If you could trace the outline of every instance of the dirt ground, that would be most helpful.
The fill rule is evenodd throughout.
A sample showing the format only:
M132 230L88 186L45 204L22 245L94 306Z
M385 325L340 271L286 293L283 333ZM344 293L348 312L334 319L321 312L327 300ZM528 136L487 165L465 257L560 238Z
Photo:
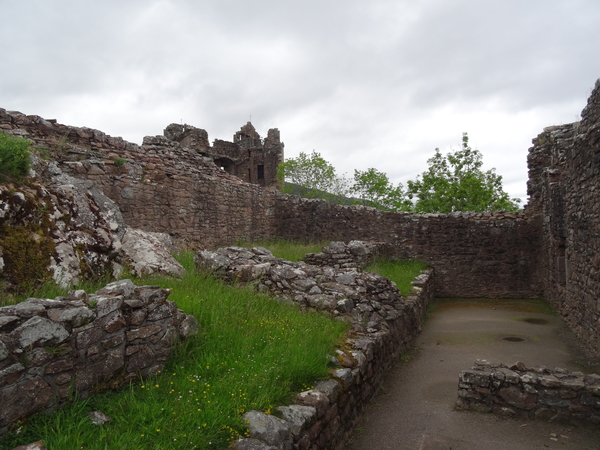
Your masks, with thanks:
M535 421L519 421L482 413L454 410L460 371L470 368L476 359L485 359L491 362L510 364L521 361L528 366L544 365L549 368L561 367L586 373L600 373L598 359L591 358L562 321L544 302L537 300L479 300L441 299L435 301L423 331L415 343L415 349L404 357L388 375L383 387L371 403L345 448L352 450L397 449L420 450L521 450L544 449L600 449L600 427L580 427Z

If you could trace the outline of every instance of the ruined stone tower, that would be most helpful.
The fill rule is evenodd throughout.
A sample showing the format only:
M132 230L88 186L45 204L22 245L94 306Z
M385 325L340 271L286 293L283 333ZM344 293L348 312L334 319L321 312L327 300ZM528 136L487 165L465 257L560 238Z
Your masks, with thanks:
M265 187L278 188L278 181L276 177L278 165L284 161L284 145L280 139L280 131L276 128L268 130L267 136L263 141L250 121L233 135L233 142L216 139L211 147L208 140L207 131L188 125L171 124L164 130L164 134L168 139L180 142L182 146L190 148L212 158L217 165L227 172L238 177L247 182Z

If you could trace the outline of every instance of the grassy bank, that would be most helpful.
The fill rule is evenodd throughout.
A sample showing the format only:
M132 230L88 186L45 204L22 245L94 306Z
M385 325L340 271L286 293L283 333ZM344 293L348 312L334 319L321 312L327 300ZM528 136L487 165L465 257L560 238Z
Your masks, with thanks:
M329 241L314 243L296 242L278 239L274 239L268 241L253 243L248 243L242 242L238 245L249 248L259 246L269 249L276 257L295 262L300 261L303 256L308 253L318 253L322 251L322 247L329 245Z
M230 286L209 275L198 273L194 270L192 253L184 253L178 258L188 272L182 279L155 277L133 280L136 285L156 285L173 290L168 300L175 301L181 309L197 318L200 325L200 334L187 340L177 347L165 370L157 377L144 380L117 391L102 393L84 401L76 402L50 415L40 414L31 418L18 435L13 434L0 441L0 449L11 449L15 446L43 440L48 448L65 450L88 449L217 449L226 447L228 442L246 434L246 425L242 419L243 413L252 409L269 412L277 405L287 404L296 393L310 388L315 381L329 376L328 358L347 330L347 325L312 311L302 311L296 307L279 304L275 299L260 295L248 289ZM379 261L368 268L396 281L403 293L424 265L419 263ZM307 252L318 252L324 244L300 245L282 241L257 244L269 248L276 256L296 261ZM103 426L92 425L86 414L98 409L111 417L112 421ZM66 293L55 287L45 285L44 289L33 296L53 298ZM85 290L91 293L106 284L101 282L97 285L86 285Z
M317 380L328 375L328 356L347 330L347 325L312 311L302 312L299 308L280 304L275 300L248 290L232 287L208 275L195 273L191 254L187 253L180 260L189 272L182 279L150 278L134 281L137 285L150 284L172 289L171 300L187 313L194 314L200 324L201 332L178 347L164 372L158 376L120 390L97 395L85 401L75 403L50 415L39 414L31 419L18 436L13 435L0 442L0 448L10 449L17 445L43 440L49 449L194 449L225 448L228 441L244 435L247 427L240 416L248 410L270 411L276 405L286 404L295 393L308 389ZM87 412L100 409L114 420L101 427L93 426L86 417Z
M383 276L396 283L403 296L405 296L412 291L413 287L411 283L421 270L424 270L428 268L427 264L421 261L409 260L389 260L382 259L372 262L366 269L366 271L375 272Z

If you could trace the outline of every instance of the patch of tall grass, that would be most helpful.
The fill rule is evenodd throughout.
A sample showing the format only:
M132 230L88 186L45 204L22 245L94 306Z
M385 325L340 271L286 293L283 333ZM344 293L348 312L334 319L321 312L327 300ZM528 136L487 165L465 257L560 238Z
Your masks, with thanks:
M14 179L18 179L28 174L30 162L29 152L30 142L25 139L16 137L0 131L0 182Z
M178 258L188 272L182 279L155 277L134 280L136 285L150 284L172 289L170 300L199 320L200 333L177 346L163 373L117 391L98 394L82 402L76 402L50 415L40 414L34 416L18 435L12 434L0 443L0 448L10 448L42 439L48 448L65 450L88 449L224 449L229 441L245 435L247 429L241 415L251 409L270 412L275 406L288 403L294 394L311 387L314 382L328 375L328 358L347 330L347 325L312 311L303 311L247 289L230 286L209 275L195 272L192 253L184 253ZM87 412L99 409L113 419L103 426L94 426L86 417Z
M318 253L322 251L322 247L329 245L330 241L324 241L315 243L299 242L277 239L253 243L240 242L239 245L248 248L260 246L266 248L272 252L274 256L290 261L296 262L301 260L306 253Z
M392 281L395 282L402 295L406 295L412 291L413 287L411 283L418 274L423 270L427 269L428 265L424 262L415 260L399 260L377 259L368 266L365 270L371 272L375 272Z

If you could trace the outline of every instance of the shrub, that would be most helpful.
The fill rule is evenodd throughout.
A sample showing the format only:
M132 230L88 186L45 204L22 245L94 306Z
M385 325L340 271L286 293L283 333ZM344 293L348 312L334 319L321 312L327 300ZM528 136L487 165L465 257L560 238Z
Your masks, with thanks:
M113 160L114 165L117 167L123 166L126 162L127 161L123 158L117 158Z
M0 132L0 181L4 181L8 179L18 179L24 176L29 172L30 162L29 150L30 142L25 139L16 137Z

